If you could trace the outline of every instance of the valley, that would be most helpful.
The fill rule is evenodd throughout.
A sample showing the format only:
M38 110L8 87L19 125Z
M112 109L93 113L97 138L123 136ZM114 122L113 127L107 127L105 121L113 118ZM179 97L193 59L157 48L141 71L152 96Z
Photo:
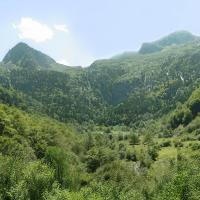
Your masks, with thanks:
M200 199L200 80L200 38L186 31L178 31L151 43L144 43L138 52L128 52L107 59L97 60L86 68L66 66L58 63L50 57L24 43L20 43L10 49L0 64L0 200L126 200L132 199L141 200L196 200Z

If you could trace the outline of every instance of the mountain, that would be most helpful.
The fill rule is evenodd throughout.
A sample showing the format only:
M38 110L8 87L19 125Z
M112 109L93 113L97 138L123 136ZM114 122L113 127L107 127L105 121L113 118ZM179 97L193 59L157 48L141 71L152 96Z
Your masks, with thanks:
M20 66L22 68L36 69L45 70L66 71L64 70L69 69L69 67L61 64L56 63L52 58L43 53L32 48L26 44L21 42L22 43L19 43L10 50L9 51L6 55L3 60L4 63L9 63L9 62L16 65L16 66Z
M136 53L137 55L137 52L129 51L125 52L124 53L113 56L112 59L117 59L129 57L134 56Z
M37 67L30 71L29 68L24 67L15 62L18 66L17 69L10 67L11 71L1 73L0 80L0 84L5 87L21 93L20 95L25 97L24 108L29 107L27 103L27 96L34 100L34 105L38 105L36 110L41 110L48 115L61 121L71 121L86 122L91 120L97 123L102 123L111 125L122 124L134 124L149 117L156 118L168 113L176 107L177 102L184 103L192 92L194 85L198 80L200 58L199 39L185 44L171 46L162 51L152 54L128 53L109 59L95 61L89 68L70 68L63 73L44 67ZM4 63L0 69L8 68L9 63ZM175 34L176 37L181 36L180 32ZM54 63L53 59L46 63ZM21 46L30 49L25 44ZM17 57L13 52L13 57ZM42 58L46 57L42 53ZM4 60L7 60L8 54ZM38 70L44 68L46 70ZM161 38L160 43L163 43ZM51 64L46 66L52 66Z
M200 40L193 40L175 45L171 45L166 40L161 51L145 54L130 52L107 59L95 61L89 68L70 68L63 71L53 70L57 65L54 60L44 54L33 49L24 44L19 44L11 50L0 64L0 200L22 200L55 200L59 199L80 200L106 200L123 200L128 199L147 200L172 200L176 199L199 200L200 182L200 74ZM175 40L182 41L181 36Z
M200 53L199 49L200 43L199 39L191 42L187 42L184 44L172 46L164 49L166 50L152 54L134 54L127 56L122 56L118 58L95 61L88 69L89 75L93 86L94 86L100 90L104 100L110 105L113 106L112 111L112 118L110 115L109 119L112 119L114 123L120 121L124 123L130 123L137 121L139 116L144 119L150 117L162 114L168 112L175 107L178 101L182 102L187 99L192 90L192 88L199 77L199 73Z
M154 42L148 43L144 43L140 49L139 52L141 54L153 53L161 51L165 48L174 45L179 45L188 43L196 40L200 38L186 31L177 31L179 32L175 32L161 39Z
M177 102L183 103L193 91L194 84L198 81L200 52L199 48L200 42L197 37L187 32L176 32L153 43L165 49L153 54L144 54L132 52L128 52L109 59L97 60L89 68L70 68L63 73L58 70L54 70L57 65L55 61L41 52L35 50L23 43L18 44L8 52L0 69L11 69L7 72L1 73L0 78L0 84L7 89L3 92L12 94L14 90L20 92L20 99L24 99L24 108L28 108L34 109L32 105L37 105L37 110L44 112L50 116L62 121L71 121L75 120L79 122L90 121L112 125L119 124L133 124L150 117L158 117L168 113L176 107ZM32 99L34 103L28 105L28 99ZM18 97L15 102L19 102ZM12 65L16 64L17 68Z

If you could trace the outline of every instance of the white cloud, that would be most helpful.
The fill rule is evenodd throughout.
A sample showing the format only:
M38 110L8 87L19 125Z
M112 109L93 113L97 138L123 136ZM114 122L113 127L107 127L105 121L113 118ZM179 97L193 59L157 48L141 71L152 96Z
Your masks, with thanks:
M64 24L55 24L54 27L56 30L61 31L66 33L70 32L69 31L66 25Z
M60 64L67 65L69 66L70 64L64 59L60 59L62 60L55 61Z
M19 36L20 39L30 39L34 41L39 43L40 42L44 42L44 41L52 39L54 34L53 30L50 28L45 24L43 24L29 17L23 17L22 19L21 17L20 23L16 25L17 24L13 24L13 28L17 29L19 32L18 36Z
M57 60L57 63L63 64L69 66L89 66L95 59L88 50L75 36L72 31L68 29L67 25L61 23L51 24L48 26L30 17L22 17L18 23L12 24L12 26L18 33L19 39L28 39L34 41L38 43L42 42L49 41L43 48L43 50L45 49L47 54L48 54ZM58 30L64 33L71 33L69 34L59 34ZM37 49L37 44L36 47Z

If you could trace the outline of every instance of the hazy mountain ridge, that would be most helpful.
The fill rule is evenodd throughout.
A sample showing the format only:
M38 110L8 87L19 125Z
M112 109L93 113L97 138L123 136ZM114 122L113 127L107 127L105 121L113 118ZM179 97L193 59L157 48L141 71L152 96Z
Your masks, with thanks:
M142 47L140 48L139 53L143 54L152 53L158 52L163 50L165 48L174 45L179 45L189 43L199 39L199 37L195 36L192 34L186 31L177 31L179 32L175 32L154 42L148 43L143 43Z

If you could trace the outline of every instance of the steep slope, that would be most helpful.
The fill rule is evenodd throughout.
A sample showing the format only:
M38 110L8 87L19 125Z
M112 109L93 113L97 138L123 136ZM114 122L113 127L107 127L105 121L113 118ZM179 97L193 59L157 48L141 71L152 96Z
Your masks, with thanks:
M11 49L6 55L3 60L4 63L11 63L22 68L31 69L49 70L62 71L63 71L69 68L69 67L56 63L52 58L39 51L36 50L28 46L27 44L23 43L19 43Z
M10 67L5 64L0 69L0 84L2 87L2 91L0 90L1 101L10 105L16 105L24 110L35 111L47 114L52 117L60 120L61 121L71 121L75 120L80 122L87 121L98 118L99 119L104 108L104 103L100 93L92 89L86 74L80 69L73 69L69 70L65 73L58 72L50 70L33 70L17 68L6 70Z
M143 54L159 52L160 51L167 47L171 46L172 45L176 45L185 44L196 40L198 37L193 35L190 33L186 31L178 31L180 32L175 32L157 41L150 43L144 43L141 48L140 47L139 53Z
M185 44L184 45L172 46L164 50L164 51L153 54L138 55L139 54L124 58L103 60L95 62L88 70L90 75L89 76L94 87L99 89L103 95L105 100L111 105L113 105L116 112L108 118L118 122L120 121L125 122L136 121L140 118L146 118L156 116L157 113L167 112L175 106L178 101L182 102L186 100L188 96L192 91L195 84L199 77L200 54L199 47L199 40L194 42Z
M19 91L24 95L34 99L35 103L42 106L47 114L62 121L73 120L81 122L93 120L95 123L114 124L124 123L127 124L135 123L139 120L144 120L159 117L163 114L169 112L176 107L177 102L184 102L189 96L198 82L200 71L200 51L199 49L200 43L198 39L193 42L187 42L186 44L174 45L167 47L163 51L152 54L139 54L135 53L104 60L95 61L90 67L85 69L79 68L67 70L63 73L50 70L44 70L21 68L20 66L16 68L11 65L6 73L1 73L0 80L0 84L10 90ZM166 38L164 44L168 44ZM177 38L180 34L175 34ZM183 39L177 39L179 42ZM2 66L3 69L8 68Z
M79 68L58 72L43 66L29 67L20 63L0 63L0 200L24 199L35 200L55 200L60 199L77 200L117 200L133 199L142 200L166 200L166 196L170 200L178 199L199 200L200 192L200 169L199 165L200 155L200 41L165 48L163 51L152 54L127 54L110 59L97 61L86 69Z

